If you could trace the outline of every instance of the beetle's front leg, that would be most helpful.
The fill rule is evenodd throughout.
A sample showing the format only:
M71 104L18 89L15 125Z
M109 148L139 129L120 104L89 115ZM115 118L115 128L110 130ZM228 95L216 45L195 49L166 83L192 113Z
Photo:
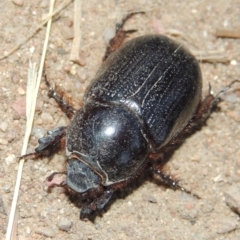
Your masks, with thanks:
M80 214L80 219L82 220L90 217L95 211L99 211L103 209L109 201L111 198L114 191L113 189L107 189L109 190L105 190L103 194L99 197L94 200L94 201L89 204L82 207Z
M27 154L20 156L20 160L21 159L29 157L33 157L35 158L43 156L48 156L54 153L65 145L65 141L63 141L66 134L66 127L59 127L48 131L46 136L43 137L38 140L39 145L36 149L35 147L35 152Z
M49 97L54 99L58 104L61 109L66 115L69 119L72 119L76 111L75 110L68 102L64 100L63 95L65 94L61 93L58 93L50 84L47 79L47 75L45 74L44 76L46 85L49 89L49 94L48 92Z

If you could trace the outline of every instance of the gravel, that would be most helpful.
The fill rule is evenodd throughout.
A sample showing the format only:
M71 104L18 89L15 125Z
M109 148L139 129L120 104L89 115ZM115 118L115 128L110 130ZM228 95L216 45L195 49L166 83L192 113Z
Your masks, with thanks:
M228 189L228 190L224 192L225 200L226 204L235 212L240 215L240 185L238 184L239 185L230 186L232 187Z
M145 179L128 186L127 190L119 191L101 216L97 216L94 222L79 220L80 202L72 201L62 188L47 188L45 178L53 172L66 170L64 153L60 152L49 158L25 161L18 201L19 215L17 222L17 235L19 239L93 239L117 239L140 240L161 239L238 240L240 235L239 214L240 154L239 150L240 134L240 99L239 84L235 84L220 104L220 109L213 114L201 131L195 133L173 154L167 165L167 170L179 179L182 186L198 195L202 199L196 199L179 191L174 191L158 184L153 180ZM188 0L184 1L162 0L105 1L94 0L83 2L81 21L81 50L79 54L82 66L69 62L72 43L73 3L59 13L53 22L45 65L45 71L50 82L57 87L66 92L66 98L73 102L75 108L82 106L84 93L99 68L106 46L104 41L110 37L115 26L129 11L145 11L145 14L136 14L127 24L125 28L138 30L128 38L135 37L145 34L174 32L179 34L172 37L179 41L192 51L223 53L230 62L223 63L200 63L203 76L203 96L208 92L209 83L216 94L233 80L240 79L240 56L239 51L240 39L216 38L214 34L217 28L232 30L239 29L239 0L226 1ZM0 175L1 196L0 203L0 239L4 239L7 226L18 168L18 157L21 153L26 123L25 111L26 83L29 60L39 63L45 31L45 27L7 59L1 60L0 69L0 147L1 154ZM41 22L48 13L49 0L36 1L6 0L1 2L0 27L1 44L0 49L0 57L25 39ZM38 96L37 107L33 126L34 130L30 138L27 152L31 152L38 144L37 139L49 130L61 125L67 126L69 121L54 102L48 98L46 85L42 83ZM56 8L62 2L56 0Z
M66 218L61 218L58 222L58 228L61 230L65 231L69 231L71 229L72 225L72 221Z

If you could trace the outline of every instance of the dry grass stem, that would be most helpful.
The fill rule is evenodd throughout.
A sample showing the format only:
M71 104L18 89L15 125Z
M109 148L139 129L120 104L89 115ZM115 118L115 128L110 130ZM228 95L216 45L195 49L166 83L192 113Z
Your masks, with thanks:
M51 14L49 14L43 22L37 26L35 30L30 34L20 43L14 47L10 50L5 55L0 57L0 60L2 60L8 57L18 50L19 49L30 39L39 31L43 28L43 27L49 20L50 19L57 14L68 5L73 1L71 0L66 0L61 4L57 10L56 10Z
M215 35L216 37L221 38L240 38L240 29L234 29L236 30L229 29L231 30L227 29L217 29Z
M71 52L70 57L70 61L76 62L77 63L81 65L81 62L79 56L81 40L81 32L80 28L81 24L81 19L82 5L82 1L80 0L76 1L74 1L74 37Z
M42 75L47 48L52 21L52 17L48 21L46 35L42 53L39 70L37 75L36 64L31 62L31 59L29 62L28 81L27 85L26 102L26 119L27 119L25 135L21 155L24 155L26 152L28 143L32 128L37 98L37 95ZM12 203L7 230L6 236L6 240L10 240L12 235L14 238L13 230L15 215L20 186L21 182L22 173L24 162L23 158L19 163L16 182L14 192ZM52 16L55 0L51 0L50 9L50 15Z

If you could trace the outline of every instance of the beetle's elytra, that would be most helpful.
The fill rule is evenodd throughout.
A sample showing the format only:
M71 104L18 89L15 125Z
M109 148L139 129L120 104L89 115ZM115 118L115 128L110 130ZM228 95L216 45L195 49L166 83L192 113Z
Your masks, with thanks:
M76 111L68 105L51 89L51 94L59 103L68 115L74 115L68 127L62 127L49 131L47 136L39 140L39 146L34 154L29 154L22 157L31 155L38 156L50 151L59 143L62 138L66 138L66 154L67 158L66 171L66 181L60 184L71 191L83 196L88 199L87 204L82 207L80 217L82 219L89 216L96 211L102 210L109 201L115 189L121 188L145 169L149 169L162 178L164 182L176 188L188 192L169 176L164 174L159 165L160 159L155 160L157 155L162 157L176 145L182 142L186 134L191 133L207 119L219 99L219 95L232 85L230 85L222 91L215 97L210 94L201 102L202 81L200 68L195 57L180 44L162 35L149 35L136 38L127 42L109 56L100 68L85 94L84 106ZM47 179L51 181L56 173L54 173Z

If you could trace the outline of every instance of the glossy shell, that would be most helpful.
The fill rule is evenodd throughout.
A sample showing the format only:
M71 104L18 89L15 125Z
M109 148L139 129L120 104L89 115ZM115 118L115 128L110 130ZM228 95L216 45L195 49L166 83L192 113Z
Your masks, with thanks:
M129 41L108 57L101 67L85 94L85 102L83 108L78 111L67 129L67 154L70 158L74 154L96 174L101 177L103 185L108 185L125 180L134 175L142 166L150 153L160 151L162 146L166 145L187 123L192 117L201 99L202 82L200 69L197 61L183 46L164 36L158 35L149 35L136 38Z

